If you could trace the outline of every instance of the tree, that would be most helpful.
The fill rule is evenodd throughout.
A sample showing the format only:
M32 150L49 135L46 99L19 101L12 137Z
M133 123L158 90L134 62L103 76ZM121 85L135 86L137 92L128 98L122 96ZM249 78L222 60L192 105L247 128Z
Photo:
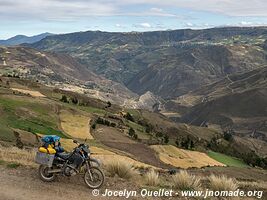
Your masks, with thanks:
M161 132L157 132L156 135L156 137L161 138L159 137L163 137L163 133Z
M131 126L128 133L130 137L133 137L135 135L135 131Z
M110 101L108 101L107 104L107 108L111 107L111 105L112 105Z
M153 130L153 126L150 124L145 124L145 132L148 133L152 132Z
M65 103L69 103L67 97L68 96L62 95L62 98L59 100Z
M133 137L136 141L138 139L138 135L136 134L134 134Z
M94 129L96 128L96 124L94 124L96 123L92 124L91 128Z
M72 97L71 100L72 103L74 104L78 104L78 99L76 97Z
M193 149L195 145L194 146L194 142L188 135L186 138L182 140L181 145L182 148L189 149Z
M195 145L193 141L194 140L190 140L190 147L188 148L193 149L194 149Z
M228 141L232 141L233 140L233 136L234 132L231 128L230 130L224 131L223 134L224 139Z
M164 137L164 143L167 144L169 143L169 136L165 134Z
M180 146L180 142L179 138L176 138L175 143L178 148Z
M116 127L116 123L112 122L110 124L111 127Z
M104 120L100 117L98 117L96 121L97 124L104 124Z
M20 134L18 132L14 131L14 135L16 138L16 145L19 149L23 149L24 146L21 140Z
M130 121L134 122L134 119L132 115L128 112L127 112L125 116L126 119Z

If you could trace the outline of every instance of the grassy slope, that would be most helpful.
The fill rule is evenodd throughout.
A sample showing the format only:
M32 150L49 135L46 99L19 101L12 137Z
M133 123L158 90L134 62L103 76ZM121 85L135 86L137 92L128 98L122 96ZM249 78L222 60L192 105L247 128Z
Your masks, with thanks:
M15 141L15 137L12 129L18 129L30 132L36 134L49 135L54 134L58 135L63 138L70 138L70 135L62 130L60 122L59 110L64 109L79 114L94 114L103 116L106 112L106 111L100 108L88 106L79 106L71 104L63 103L59 101L62 96L62 94L54 91L53 88L49 88L41 85L36 85L36 83L25 80L23 83L22 80L10 79L10 87L13 87L32 90L39 91L47 97L45 98L36 98L26 95L21 94L18 92L14 92L6 86L5 81L0 82L0 140L9 141Z
M241 160L240 159L225 155L226 154L216 153L218 152L209 151L208 153L208 157L209 156L214 159L228 166L235 167L248 167L248 165L247 165Z
M48 135L49 134L56 134L62 137L66 137L62 131L60 131L57 122L57 115L53 112L52 105L47 104L47 105L37 99L26 96L18 96L4 95L0 95L0 106L2 115L0 121L1 122L0 129L0 138L4 140L10 141L14 140L13 131L10 129L15 128L27 131L34 133L40 133Z

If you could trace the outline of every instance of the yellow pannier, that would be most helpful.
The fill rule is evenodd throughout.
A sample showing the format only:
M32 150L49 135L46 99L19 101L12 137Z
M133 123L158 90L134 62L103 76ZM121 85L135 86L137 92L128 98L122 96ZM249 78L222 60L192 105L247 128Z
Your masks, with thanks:
M48 145L48 148L42 147L39 148L39 152L50 154L56 154L56 150L50 145Z

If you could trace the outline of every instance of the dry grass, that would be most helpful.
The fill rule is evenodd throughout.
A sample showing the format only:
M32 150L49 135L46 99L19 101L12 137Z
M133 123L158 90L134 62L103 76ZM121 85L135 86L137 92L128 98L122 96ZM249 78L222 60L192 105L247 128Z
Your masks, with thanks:
M20 164L26 166L36 166L37 164L36 165L34 161L35 159L35 151L31 150L20 149L15 147L4 147L0 146L0 160L7 161L5 162L10 162Z
M75 114L65 110L62 110L60 113L61 126L64 131L66 133L74 138L83 139L93 139L93 138L90 132L89 124L90 118L87 116L86 116L79 114Z
M10 88L14 91L21 92L21 93L28 94L34 97L46 97L38 91L29 90L25 89L14 88Z
M157 172L153 169L150 170L150 171L145 174L145 184L149 186L155 186L159 185L160 181L159 175L158 172Z
M259 190L260 189L267 190L267 182L260 181L258 182L251 182L245 181L243 182L238 182L238 184L240 187L241 188L246 188Z
M210 184L210 188L215 191L233 191L238 189L238 184L236 180L232 178L229 178L224 175L220 176L216 176L212 174L208 179L209 179Z
M172 185L175 189L184 190L196 190L200 189L201 185L200 178L197 177L188 173L188 172L183 170L173 176L172 179Z
M104 166L107 171L110 175L112 177L114 177L116 175L121 178L125 179L129 179L137 175L137 173L131 165L127 162L121 160L115 159L104 163Z
M170 145L152 145L151 147L157 152L161 161L167 164L169 164L176 167L183 168L185 169L194 167L199 168L201 168L207 166L225 166L225 165L211 158L206 154L201 152L195 151L186 150L177 148L177 147Z

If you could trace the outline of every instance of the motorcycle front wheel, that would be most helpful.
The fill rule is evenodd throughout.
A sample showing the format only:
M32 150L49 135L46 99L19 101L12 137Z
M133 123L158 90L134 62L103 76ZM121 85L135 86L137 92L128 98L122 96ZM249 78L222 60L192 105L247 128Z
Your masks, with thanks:
M92 166L89 170L87 170L84 176L84 180L86 184L89 188L94 189L100 188L103 184L105 180L105 178L104 174L101 169L100 169L97 167Z
M48 173L48 169L49 170L52 168L44 165L40 165L39 167L39 171L38 169L40 179L46 182L50 182L54 181L54 180L56 177L55 173Z

